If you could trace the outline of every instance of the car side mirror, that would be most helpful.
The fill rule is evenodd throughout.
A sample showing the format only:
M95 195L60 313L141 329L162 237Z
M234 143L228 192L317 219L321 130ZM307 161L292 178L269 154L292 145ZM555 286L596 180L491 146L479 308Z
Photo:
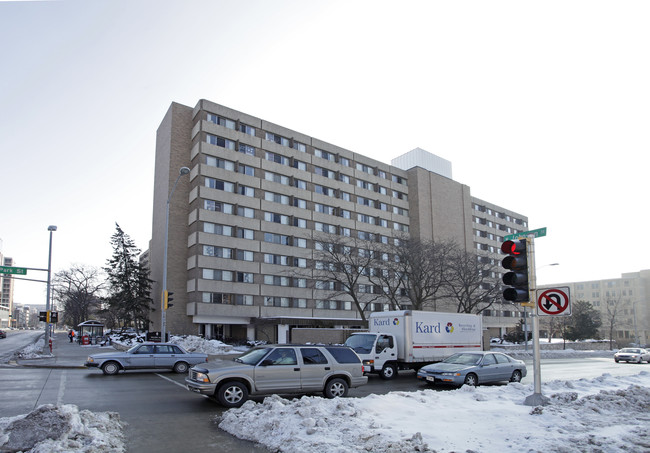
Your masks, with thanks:
M260 366L269 366L273 364L273 361L269 359L265 359L267 360L263 360L260 364Z

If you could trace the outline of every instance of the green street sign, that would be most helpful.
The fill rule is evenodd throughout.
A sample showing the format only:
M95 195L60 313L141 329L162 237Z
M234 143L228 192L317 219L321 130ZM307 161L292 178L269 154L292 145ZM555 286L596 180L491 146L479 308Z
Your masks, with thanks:
M0 266L0 274L9 274L26 275L27 273L27 268L12 267L6 266Z
M547 236L546 235L547 228L545 227L539 229L512 234L503 237L505 241L516 239L520 239L525 238L532 235L534 238L541 237Z

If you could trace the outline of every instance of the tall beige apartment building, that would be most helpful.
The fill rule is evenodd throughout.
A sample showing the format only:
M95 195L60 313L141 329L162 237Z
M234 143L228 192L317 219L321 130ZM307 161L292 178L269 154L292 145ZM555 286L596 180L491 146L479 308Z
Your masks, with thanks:
M157 311L152 312L153 330L161 330L160 308L167 201L175 181L179 181L169 201L168 271L167 287L174 299L166 315L167 333L203 334L208 338L256 339L277 342L290 341L292 327L361 325L359 315L346 297L331 299L331 291L320 287L309 278L314 268L314 235L323 232L387 242L404 233L423 239L452 238L469 249L485 251L496 260L501 260L499 248L504 235L528 230L527 217L470 196L470 188L451 179L451 163L418 149L399 157L390 165L270 122L203 99L194 108L172 103L157 132L152 238L148 252ZM484 316L484 323L494 336L519 323L519 309L511 303L492 307ZM180 167L189 167L190 173L178 179ZM372 304L372 311L386 308L381 304Z

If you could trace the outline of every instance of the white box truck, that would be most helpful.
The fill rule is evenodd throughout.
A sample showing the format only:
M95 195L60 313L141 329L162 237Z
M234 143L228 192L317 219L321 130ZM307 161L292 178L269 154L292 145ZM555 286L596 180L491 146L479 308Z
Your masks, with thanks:
M346 340L345 345L355 350L362 360L365 373L377 373L384 379L395 378L399 369L418 369L427 364L440 361L458 352L482 350L482 319L480 315L424 311L406 311L373 312L369 319L369 332L355 332Z

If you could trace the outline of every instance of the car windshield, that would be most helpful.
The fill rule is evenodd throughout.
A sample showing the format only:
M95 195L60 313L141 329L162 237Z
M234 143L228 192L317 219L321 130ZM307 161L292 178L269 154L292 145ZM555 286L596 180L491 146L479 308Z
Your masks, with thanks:
M478 354L467 354L459 353L461 354L456 354L449 357L442 362L447 363L467 365L474 365L478 364L482 357L482 355Z
M640 350L638 349L629 348L625 348L621 350L621 352L626 353L640 353Z
M136 344L136 345L127 350L127 353L131 354L135 353L136 350L141 346L140 344Z
M345 346L352 348L355 352L363 354L371 352L376 336L374 335L351 335L345 342Z
M250 365L255 365L271 350L268 348L253 348L238 358L234 359L237 363L238 362Z

